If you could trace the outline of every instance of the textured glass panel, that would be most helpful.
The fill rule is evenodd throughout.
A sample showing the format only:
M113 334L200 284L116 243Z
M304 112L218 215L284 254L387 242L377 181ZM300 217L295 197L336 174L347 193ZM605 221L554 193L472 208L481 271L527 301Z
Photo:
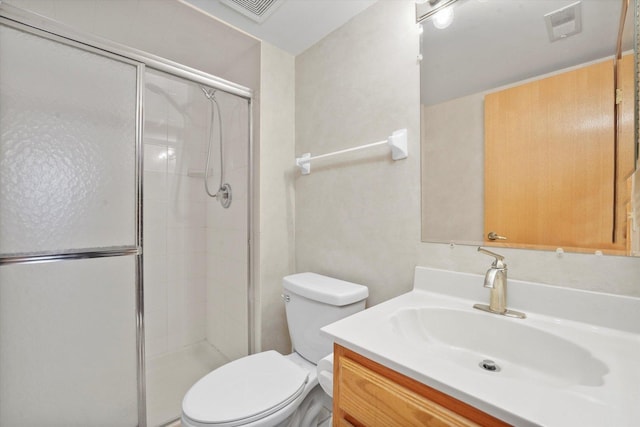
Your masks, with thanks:
M126 245L135 244L135 133L136 111L136 70L134 66L8 27L0 24L0 166L0 253L28 253Z
M133 426L137 424L136 342L135 319L135 256L129 256L38 264L8 265L0 267L0 425L13 427L52 426L77 427Z

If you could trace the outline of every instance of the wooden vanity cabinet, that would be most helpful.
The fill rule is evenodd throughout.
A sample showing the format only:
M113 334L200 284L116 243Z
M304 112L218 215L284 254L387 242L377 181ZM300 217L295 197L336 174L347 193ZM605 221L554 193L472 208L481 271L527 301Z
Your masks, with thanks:
M462 426L508 426L510 425L467 404L392 370L361 355L336 344L334 348L334 381L333 426L400 427L424 426L435 427Z

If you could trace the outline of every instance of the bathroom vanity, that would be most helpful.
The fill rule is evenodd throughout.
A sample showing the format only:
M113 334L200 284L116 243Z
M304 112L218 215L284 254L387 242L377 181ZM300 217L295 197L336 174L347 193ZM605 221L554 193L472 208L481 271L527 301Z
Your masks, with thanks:
M335 371L333 420L338 426L361 425L408 426L427 425L435 427L457 426L464 427L480 425L490 427L508 426L508 424L465 403L376 362L336 344L334 349Z
M488 291L482 287L484 276L418 267L415 275L414 290L323 328L334 340L334 425L399 426L415 425L438 426L591 426L614 425L619 427L636 425L640 417L640 370L635 362L640 351L640 299L509 280L509 307L526 313L526 319L511 318L474 309L473 304L488 300Z

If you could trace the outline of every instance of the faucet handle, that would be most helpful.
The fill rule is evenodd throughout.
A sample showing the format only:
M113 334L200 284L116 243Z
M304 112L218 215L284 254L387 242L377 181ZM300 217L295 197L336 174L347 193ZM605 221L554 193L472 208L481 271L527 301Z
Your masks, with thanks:
M503 261L505 257L503 256L488 250L478 246L477 251L493 257L497 260L495 261Z

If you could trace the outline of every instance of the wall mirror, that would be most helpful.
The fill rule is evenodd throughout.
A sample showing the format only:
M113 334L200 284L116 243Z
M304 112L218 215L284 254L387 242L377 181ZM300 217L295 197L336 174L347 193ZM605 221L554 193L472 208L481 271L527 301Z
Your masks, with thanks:
M633 199L640 200L636 170L638 154L635 64L637 60L634 41L636 0L426 0L416 5L417 21L421 23L421 71L422 241L537 249L627 255L638 255L639 232L630 220Z

